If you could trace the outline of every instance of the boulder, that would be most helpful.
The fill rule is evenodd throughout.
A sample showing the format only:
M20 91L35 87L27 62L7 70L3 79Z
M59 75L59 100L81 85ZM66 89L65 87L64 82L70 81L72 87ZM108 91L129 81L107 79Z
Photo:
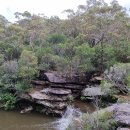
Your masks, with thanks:
M119 104L114 104L114 105L109 107L103 110L105 110L111 112L113 112L113 117L116 122L117 120L117 123L121 126L130 126L130 104L128 103L123 103Z
M60 83L61 84L66 83L66 82L65 78L64 78L59 75L54 74L56 73L52 73L46 72L48 73L44 73L45 79L51 83Z

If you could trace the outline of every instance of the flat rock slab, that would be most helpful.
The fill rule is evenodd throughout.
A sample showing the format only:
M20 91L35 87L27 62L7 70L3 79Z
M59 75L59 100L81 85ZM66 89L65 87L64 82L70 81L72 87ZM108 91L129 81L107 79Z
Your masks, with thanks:
M70 89L66 89L56 88L47 88L40 91L43 93L48 93L58 95L66 95L71 94L71 90Z
M67 107L67 104L63 102L59 102L51 103L47 101L37 101L37 103L42 105L46 107L48 107L54 109L59 109L57 110L62 109L63 109Z
M55 88L61 88L75 90L82 90L86 87L82 85L69 84L63 85L58 84L60 85L56 84L51 84L50 87Z
M33 91L28 94L32 97L32 99L38 100L42 100L55 101L65 101L69 98L66 96L59 97L57 96L51 95L51 96L40 92L38 91Z

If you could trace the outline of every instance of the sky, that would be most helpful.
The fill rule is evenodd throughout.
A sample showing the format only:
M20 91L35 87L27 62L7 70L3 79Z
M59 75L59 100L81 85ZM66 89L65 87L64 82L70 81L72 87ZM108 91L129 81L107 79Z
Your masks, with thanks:
M68 9L72 9L76 10L78 5L84 5L86 2L86 0L0 0L0 14L6 17L9 21L14 22L14 14L15 12L19 12L23 13L24 11L28 11L33 14L36 14L41 13L48 17L56 15L60 17L61 18L65 18L65 14L61 13L65 10ZM129 9L130 7L130 0L118 0L119 4ZM104 0L108 3L110 3L111 0Z

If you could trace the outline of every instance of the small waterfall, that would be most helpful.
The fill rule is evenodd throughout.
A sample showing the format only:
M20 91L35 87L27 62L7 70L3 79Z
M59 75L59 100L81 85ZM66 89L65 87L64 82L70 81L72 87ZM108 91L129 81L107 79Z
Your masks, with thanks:
M81 117L82 113L79 109L75 108L72 106L68 106L66 111L62 117L62 118L55 122L53 124L55 130L66 130L71 123L72 123L74 119L77 119Z

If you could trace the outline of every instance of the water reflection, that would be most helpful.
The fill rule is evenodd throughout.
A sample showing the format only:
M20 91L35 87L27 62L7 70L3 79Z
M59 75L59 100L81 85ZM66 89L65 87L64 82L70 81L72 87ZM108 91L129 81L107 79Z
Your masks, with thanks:
M42 114L35 113L25 114L19 114L19 112L5 111L0 111L0 130L52 130L51 126L50 125L55 119L56 118L46 116Z

